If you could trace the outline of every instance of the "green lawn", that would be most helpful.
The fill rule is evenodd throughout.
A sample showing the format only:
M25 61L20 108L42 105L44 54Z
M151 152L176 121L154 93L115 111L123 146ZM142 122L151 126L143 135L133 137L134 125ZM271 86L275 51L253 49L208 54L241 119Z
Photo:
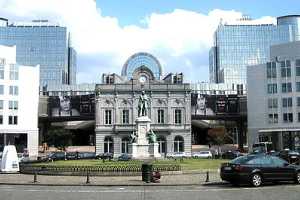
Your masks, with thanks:
M150 162L148 163L157 164L163 164L161 165L168 164L178 164L180 165L182 170L197 170L216 169L220 169L221 162L222 163L227 162L230 160L222 159L200 159L186 158L188 159L183 159L182 163L178 158L175 162L174 159L169 159L169 161L161 162ZM129 165L141 165L146 162L120 161L115 160L103 162L102 160L95 159L93 160L76 160L60 161L41 163L34 164L37 165L58 165L79 166L91 166L108 165L115 166L124 165L122 166Z

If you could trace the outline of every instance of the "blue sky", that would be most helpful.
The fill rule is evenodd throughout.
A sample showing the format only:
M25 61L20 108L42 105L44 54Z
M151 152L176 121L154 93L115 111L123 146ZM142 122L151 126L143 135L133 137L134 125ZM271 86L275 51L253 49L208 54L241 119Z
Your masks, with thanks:
M247 0L249 1L243 0L153 0L149 1L139 0L96 0L98 6L101 10L102 15L118 18L120 27L122 27L134 24L140 26L144 25L139 21L152 13L165 14L173 12L176 9L181 9L189 11L193 11L207 15L211 11L215 9L228 10L234 10L249 16L254 19L264 16L268 16L277 17L283 15L300 14L300 0Z
M164 69L164 74L184 72L186 82L209 82L209 74L208 57L210 49L213 45L213 34L222 18L223 22L232 22L244 15L248 15L257 23L276 24L276 18L285 15L300 15L300 0L254 0L250 1L238 0L154 0L147 1L139 0L23 0L0 0L0 17L7 18L9 23L29 21L36 19L47 19L53 22L57 22L62 26L66 26L71 33L72 43L77 52L77 83L100 83L102 73L116 73L120 75L123 65L130 56L141 51L150 53L158 59Z

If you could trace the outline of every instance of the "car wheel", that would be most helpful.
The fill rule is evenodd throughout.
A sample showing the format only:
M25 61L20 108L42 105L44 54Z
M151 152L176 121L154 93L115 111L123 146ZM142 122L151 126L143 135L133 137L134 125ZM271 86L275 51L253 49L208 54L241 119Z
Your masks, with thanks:
M206 158L210 159L212 157L209 156Z
M260 174L256 173L254 174L253 174L251 178L251 182L250 182L252 186L259 187L262 183L262 176Z
M296 172L296 173L294 181L296 184L300 184L300 172Z

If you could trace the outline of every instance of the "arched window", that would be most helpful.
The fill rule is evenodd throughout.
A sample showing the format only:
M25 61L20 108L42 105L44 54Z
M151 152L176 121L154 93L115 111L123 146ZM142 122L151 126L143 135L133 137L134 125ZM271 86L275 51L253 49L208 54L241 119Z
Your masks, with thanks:
M158 148L158 152L163 156L161 157L165 157L166 151L166 141L164 137L158 137L157 141L159 145Z
M176 136L174 140L174 152L184 152L184 141L182 137L183 136Z
M130 141L130 138L128 137L124 137L122 140L122 153L128 153L128 145Z
M106 138L105 136L104 145L104 153L113 153L114 151L114 147L113 149L114 143L113 138L109 136L107 136Z

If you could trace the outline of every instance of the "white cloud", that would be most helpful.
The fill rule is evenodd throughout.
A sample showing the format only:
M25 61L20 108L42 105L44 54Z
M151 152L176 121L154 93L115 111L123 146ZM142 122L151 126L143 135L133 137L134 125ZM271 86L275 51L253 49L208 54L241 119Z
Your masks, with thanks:
M4 18L8 18L10 23L21 21L30 21L34 19L48 19L54 22L59 22L61 26L67 26L71 32L72 40L72 44L77 52L78 58L78 83L93 83L100 82L101 73L114 73L121 74L122 67L126 60L133 54L141 51L145 51L150 53L157 57L160 61L164 69L165 75L172 72L184 73L186 82L200 82L209 80L208 68L208 53L213 44L213 34L222 18L222 22L227 21L231 21L242 17L242 13L233 11L212 10L208 15L184 10L177 9L170 13L166 14L149 14L147 18L140 20L147 24L147 28L143 28L133 25L122 28L118 26L118 19L101 16L101 10L93 0L0 0L0 11ZM268 17L262 17L260 21L274 22L274 18Z

